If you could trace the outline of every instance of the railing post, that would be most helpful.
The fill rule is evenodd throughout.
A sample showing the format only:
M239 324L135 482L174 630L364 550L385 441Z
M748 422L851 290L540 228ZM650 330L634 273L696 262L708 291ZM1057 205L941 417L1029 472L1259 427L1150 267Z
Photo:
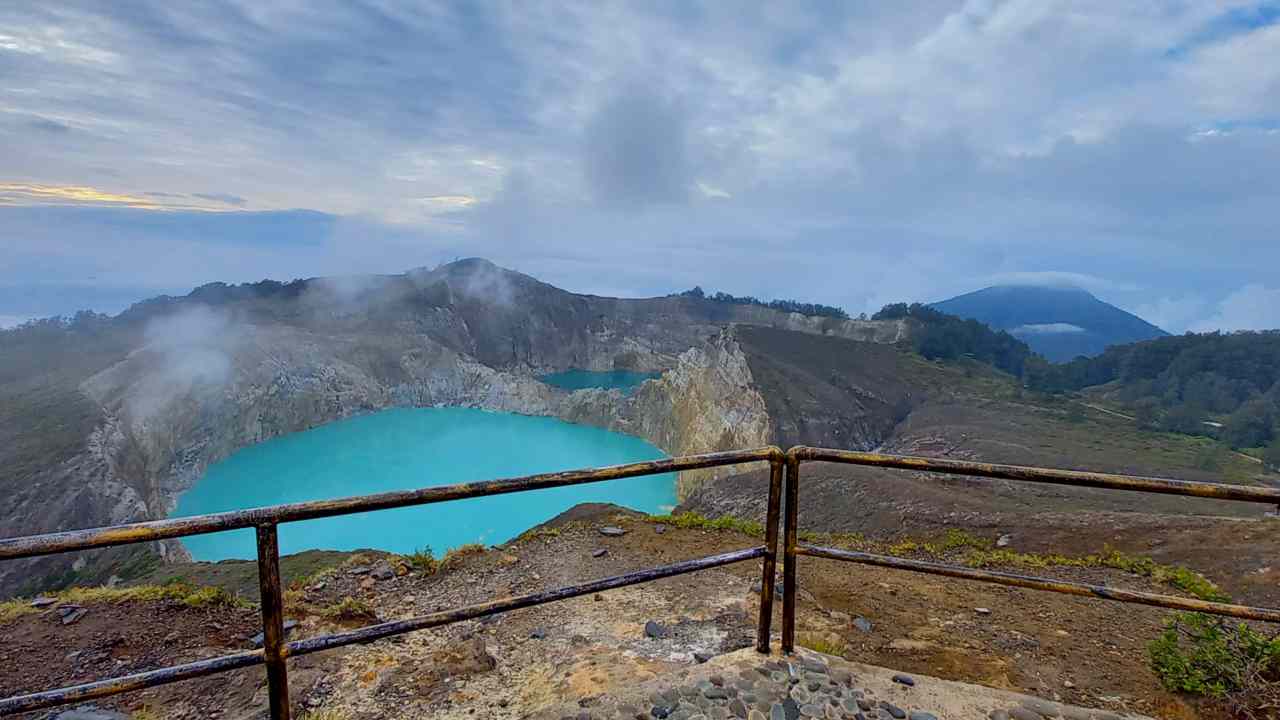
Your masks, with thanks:
M784 553L782 652L789 654L794 651L795 629L795 611L797 587L796 578L798 503L798 483L799 461L793 450L786 454Z
M770 460L770 480L766 520L765 555L763 560L757 638L757 651L765 654L769 653L772 615L773 611L777 552L783 471L783 458L775 457Z
M275 523L256 526L261 609L263 618L264 656L267 673L271 720L289 720L290 714L284 640L283 616L277 530Z

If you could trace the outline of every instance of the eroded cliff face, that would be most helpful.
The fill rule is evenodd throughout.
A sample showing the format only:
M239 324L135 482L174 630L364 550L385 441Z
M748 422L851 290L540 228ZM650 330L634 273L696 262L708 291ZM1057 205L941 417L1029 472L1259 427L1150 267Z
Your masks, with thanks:
M575 392L565 400L558 414L564 419L598 425L645 438L672 456L757 447L770 444L770 423L764 399L756 387L749 366L736 337L736 329L731 326L703 345L692 348L679 356L675 366L657 379L646 382L629 397L616 391L586 390ZM733 466L681 472L676 493L681 500L707 479L727 476L748 468Z
M119 484L122 500L105 519L110 523L164 515L171 511L178 495L199 479L208 466L249 445L354 415L394 407L467 407L553 417L602 427L644 438L672 456L760 446L770 443L770 420L765 403L732 326L678 356L672 368L627 396L616 390L589 389L566 393L528 375L498 370L422 338L385 345L380 354L357 361L343 355L344 343L292 330L251 328L231 343L202 339L197 351L222 352L227 367L221 375L175 371L165 351L148 348L86 381L82 388L106 410L102 424L95 433L87 454L102 470L103 482ZM679 494L684 495L703 477L724 475L731 467L682 475Z

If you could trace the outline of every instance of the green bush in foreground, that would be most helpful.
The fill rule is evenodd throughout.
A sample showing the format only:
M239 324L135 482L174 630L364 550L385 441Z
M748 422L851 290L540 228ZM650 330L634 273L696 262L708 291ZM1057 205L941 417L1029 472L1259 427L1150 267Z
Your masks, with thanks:
M1197 613L1176 613L1169 619L1163 632L1148 647L1151 666L1163 685L1170 690L1208 697L1225 703L1231 712L1249 718L1275 717L1280 710L1280 635L1268 636L1244 623L1234 623L1224 618Z

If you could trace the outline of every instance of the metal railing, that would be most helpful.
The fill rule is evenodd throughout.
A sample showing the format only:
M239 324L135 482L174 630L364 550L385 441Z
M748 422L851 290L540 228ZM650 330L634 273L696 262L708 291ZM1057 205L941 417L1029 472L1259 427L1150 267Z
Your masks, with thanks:
M798 542L799 465L804 462L823 462L1028 482L1177 495L1272 504L1280 503L1280 489L1186 481L1125 475L838 450L797 446L786 452L783 625L781 646L787 654L794 650L797 557L802 555L1019 587L1254 620L1280 622L1280 609L1246 606L1042 578L835 548Z
M1280 504L1280 490L1254 487L801 447L783 453L778 447L704 454L640 463L411 490L0 540L0 561L255 527L264 642L263 648L125 676L0 700L0 716L91 700L255 665L266 665L271 715L274 720L289 719L287 668L288 658L612 589L759 558L763 560L756 649L764 654L770 651L779 522L785 526L781 647L787 653L794 651L797 558L801 555L839 560L1027 588L1280 623L1280 610L1215 602L1062 581L798 543L799 466L803 462L827 462L1032 482ZM747 463L769 462L770 476L764 544L540 592L288 642L284 636L277 526L281 523L516 492Z
M263 621L263 648L59 689L31 693L0 700L0 716L81 702L255 665L266 665L271 716L275 720L287 720L290 716L286 662L288 658L448 624L763 557L765 577L774 577L784 455L777 446L748 450L713 453L622 465L302 503L0 540L0 561L254 527L256 531L261 610ZM282 523L463 499L763 461L771 466L766 539L763 545L664 565L575 585L364 627L350 631L285 642L277 528ZM770 582L761 590L757 648L768 653L774 589Z

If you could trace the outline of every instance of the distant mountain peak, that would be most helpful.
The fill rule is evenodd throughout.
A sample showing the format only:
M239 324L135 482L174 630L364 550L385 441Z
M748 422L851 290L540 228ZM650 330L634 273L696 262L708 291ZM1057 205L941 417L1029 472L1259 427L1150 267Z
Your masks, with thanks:
M1062 295L1081 295L1097 299L1092 293L1085 289L1076 285L1068 284L1020 283L1016 282L991 286L956 297L964 297L984 293L1001 294L1024 293L1036 293Z
M937 310L962 317L975 319L1019 337L1034 350L1052 361L1063 362L1080 355L1097 355L1110 345L1134 342L1167 335L1165 331L1135 315L1099 299L1084 288L1068 285L1007 284L989 287L932 304Z

